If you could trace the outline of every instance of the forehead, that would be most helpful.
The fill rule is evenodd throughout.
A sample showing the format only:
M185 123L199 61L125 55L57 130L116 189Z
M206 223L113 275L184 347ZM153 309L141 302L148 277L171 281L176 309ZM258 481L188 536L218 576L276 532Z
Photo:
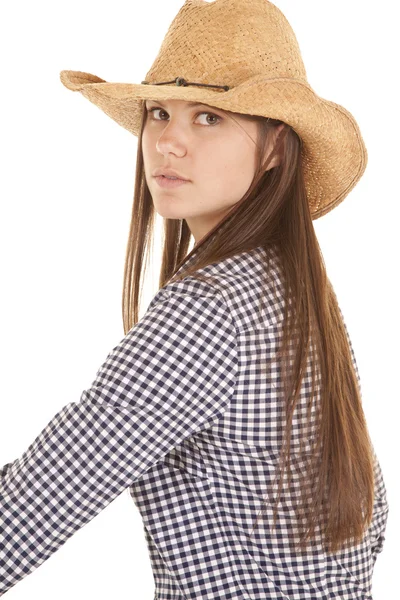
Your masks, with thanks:
M160 101L162 100L145 99L146 106L148 104L156 104L165 107L171 106L175 108L190 109L196 107L202 107L219 110L224 110L213 106L202 103L173 99Z

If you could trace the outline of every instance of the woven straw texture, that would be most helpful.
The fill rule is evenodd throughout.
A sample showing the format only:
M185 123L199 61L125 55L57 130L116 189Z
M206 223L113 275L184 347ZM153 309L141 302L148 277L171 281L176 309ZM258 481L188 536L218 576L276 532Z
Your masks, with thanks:
M68 89L79 92L120 125L135 135L139 135L142 103L145 99L177 99L200 102L225 110L247 114L260 115L283 121L291 126L301 138L306 189L312 218L316 219L333 209L349 194L364 173L367 163L367 151L358 125L352 114L339 104L322 98L309 85L299 46L294 32L285 16L274 4L265 0L217 0L210 2L199 0L186 0L169 27L153 63L144 79L147 83L129 83L109 82L93 74L80 71L62 70L59 78ZM190 82L212 86L229 86L229 90L191 85ZM177 77L183 77L189 85L179 85L175 83Z

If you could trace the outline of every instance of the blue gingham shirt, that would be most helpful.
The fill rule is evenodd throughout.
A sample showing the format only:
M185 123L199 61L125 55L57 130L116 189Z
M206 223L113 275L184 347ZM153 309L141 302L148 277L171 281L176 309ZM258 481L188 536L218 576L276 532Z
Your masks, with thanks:
M288 550L287 541L293 533L294 519L289 492L278 514L277 529L272 530L272 507L268 505L252 530L268 496L276 468L281 440L279 433L281 402L279 374L275 352L282 333L283 291L276 255L264 280L262 264L262 247L208 266L198 272L214 277L211 284L191 277L167 285L156 293L143 317L109 353L90 387L83 391L79 402L70 402L56 414L20 458L0 469L0 596L34 570L127 488L141 515L155 582L156 600L201 600L331 599L371 599L372 572L377 555L382 549L388 511L386 491L379 462L375 454L375 477L376 495L372 522L362 544L328 556L319 542L312 550L294 554ZM307 412L311 367L309 362L293 424L292 461L302 468L297 436ZM268 293L260 314L260 293ZM352 347L353 363L359 376Z

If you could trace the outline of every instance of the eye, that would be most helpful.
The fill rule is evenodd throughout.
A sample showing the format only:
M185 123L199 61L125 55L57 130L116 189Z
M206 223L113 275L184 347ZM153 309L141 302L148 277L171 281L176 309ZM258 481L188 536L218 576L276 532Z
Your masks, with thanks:
M208 123L209 126L214 126L224 119L215 114L214 113L205 111L206 112L201 112L196 114L196 118L199 116L206 115L210 115L217 120L213 123ZM148 114L152 113L153 115L156 111L160 111L163 113L168 114L163 108L159 107L153 107L149 109L148 110ZM152 116L151 115L150 120L159 121L165 119L160 119L156 118Z

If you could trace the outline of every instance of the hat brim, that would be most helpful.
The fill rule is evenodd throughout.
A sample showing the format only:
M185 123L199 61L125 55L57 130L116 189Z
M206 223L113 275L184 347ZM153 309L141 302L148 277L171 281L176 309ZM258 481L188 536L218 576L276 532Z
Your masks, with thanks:
M135 135L139 136L142 107L142 102L147 99L163 100L174 99L191 100L195 97L201 103L217 106L214 102L219 102L223 93L225 102L221 103L220 108L231 111L229 99L233 90L227 92L222 90L216 91L205 88L197 87L168 85L164 86L147 84L121 83L108 82L95 75L80 71L62 70L60 74L60 79L64 86L73 91L78 91L120 125Z
M158 85L108 82L95 75L80 71L62 70L59 76L64 86L73 91L78 91L117 123L135 135L139 136L144 99L160 100L169 99L194 100L227 111L264 116L283 121L294 129L303 142L302 148L305 183L313 219L320 217L331 210L345 198L364 173L367 163L367 150L357 123L352 114L340 105L319 97L307 82L290 78L272 78L256 76L227 91L191 86Z

